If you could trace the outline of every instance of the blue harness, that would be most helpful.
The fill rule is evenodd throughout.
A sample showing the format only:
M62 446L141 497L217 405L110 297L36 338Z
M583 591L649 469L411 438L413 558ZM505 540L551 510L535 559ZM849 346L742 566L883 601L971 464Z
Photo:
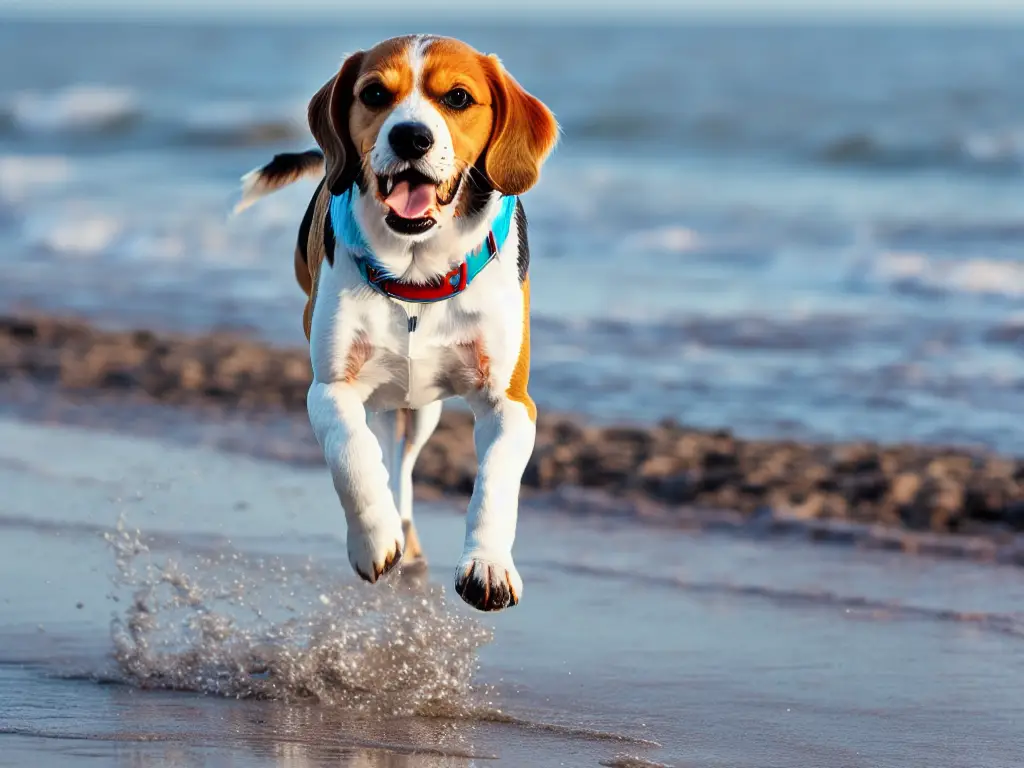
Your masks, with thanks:
M388 297L408 302L427 303L445 300L462 292L495 257L504 245L509 235L518 200L516 196L502 196L498 214L483 242L467 254L461 264L446 274L438 284L420 285L400 281L376 260L356 220L352 207L352 188L339 195L332 195L329 208L331 223L336 240L341 242L352 255L363 278L371 288Z

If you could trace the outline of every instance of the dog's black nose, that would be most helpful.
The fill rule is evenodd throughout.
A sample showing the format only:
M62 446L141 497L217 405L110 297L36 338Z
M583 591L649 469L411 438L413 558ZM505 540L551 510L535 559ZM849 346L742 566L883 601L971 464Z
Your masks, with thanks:
M422 158L433 145L434 139L430 130L426 125L416 122L407 122L394 125L389 134L389 142L395 153L400 159L412 161Z

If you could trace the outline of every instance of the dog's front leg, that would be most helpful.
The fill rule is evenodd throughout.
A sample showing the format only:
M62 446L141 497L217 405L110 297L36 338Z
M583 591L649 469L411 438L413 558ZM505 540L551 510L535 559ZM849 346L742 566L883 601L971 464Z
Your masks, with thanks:
M534 446L536 429L531 413L523 402L503 396L493 400L480 394L468 400L475 416L474 439L479 460L478 473L469 507L464 552L456 573L456 590L468 604L486 612L517 604L522 594L522 581L513 563L512 552L517 520L520 483Z
M363 401L355 387L345 382L326 383L314 381L308 392L307 405L310 421L331 472L335 487L345 513L347 524L347 550L351 565L362 578L372 583L396 566L402 557L404 542L401 520L388 484L388 476L379 442L368 425Z

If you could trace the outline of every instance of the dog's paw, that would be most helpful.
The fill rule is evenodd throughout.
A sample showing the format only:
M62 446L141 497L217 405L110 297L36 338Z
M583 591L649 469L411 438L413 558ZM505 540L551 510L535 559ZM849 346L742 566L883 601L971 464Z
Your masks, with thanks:
M510 555L494 557L483 554L469 554L464 556L457 568L455 580L455 589L464 601L481 611L497 611L518 604L522 594L523 584Z
M382 576L394 569L402 559L404 548L404 539L400 517L394 512L382 514L370 524L360 522L350 523L347 536L347 548L349 560L356 573L367 582L374 583Z

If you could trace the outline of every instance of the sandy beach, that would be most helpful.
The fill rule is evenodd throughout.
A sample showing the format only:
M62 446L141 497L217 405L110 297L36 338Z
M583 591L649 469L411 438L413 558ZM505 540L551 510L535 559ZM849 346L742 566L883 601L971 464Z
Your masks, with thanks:
M781 541L759 542L724 534L663 533L622 520L582 519L544 504L526 503L516 549L526 588L522 605L504 615L484 616L461 604L448 584L461 542L461 508L448 501L422 503L418 519L432 567L425 584L398 579L374 588L355 582L344 559L343 521L327 477L315 470L88 429L0 421L0 578L4 584L0 655L0 765L260 765L443 766L491 764L597 766L1009 766L1021 755L1024 628L1018 610L1024 595L1021 569Z
M654 425L635 423L603 424L579 415L540 412L537 445L522 482L527 490L559 493L563 503L613 515L680 527L711 524L787 533L802 530L829 540L876 541L892 548L935 549L980 559L1024 564L1024 460L976 448L919 444L888 445L865 441L818 443L788 439L749 440L725 430L699 430L666 420ZM252 455L320 466L323 459L308 426L304 400L310 381L307 349L275 346L236 334L185 335L141 330L111 331L87 322L33 316L0 316L0 379L7 402L17 403L21 415L137 430L196 441L199 423L208 441ZM476 473L471 414L453 400L417 464L414 477L422 493L469 495ZM153 412L163 406L164 419Z

